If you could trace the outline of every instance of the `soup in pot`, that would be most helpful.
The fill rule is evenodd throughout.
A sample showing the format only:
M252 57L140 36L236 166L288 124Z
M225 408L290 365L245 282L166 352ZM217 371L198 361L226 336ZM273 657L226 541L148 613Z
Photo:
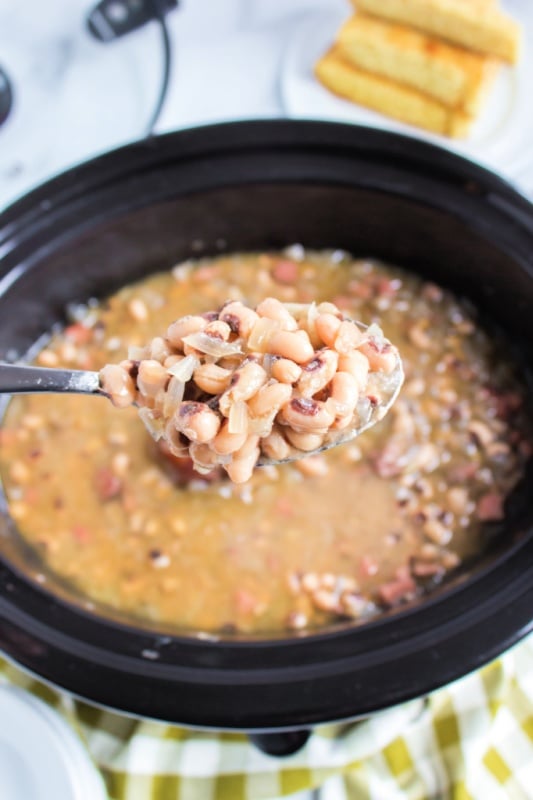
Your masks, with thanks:
M187 632L274 634L321 627L343 619L363 621L432 589L448 572L486 547L494 524L503 519L506 498L521 477L532 450L531 426L526 413L526 391L505 347L479 325L474 308L440 288L396 267L335 252L309 252L297 246L282 253L240 254L188 262L127 287L105 301L72 310L73 323L54 335L35 361L41 365L94 370L126 358L130 346L143 346L179 316L203 313L234 299L255 306L269 295L287 303L333 302L349 316L369 324L376 322L400 350L406 375L404 387L386 418L355 441L299 462L257 468L248 482L234 485L221 470L198 475L188 460L177 458L150 438L133 407L119 410L103 399L80 396L24 396L11 400L0 433L0 465L11 516L46 568L70 583L87 598L87 603L111 607L145 621Z

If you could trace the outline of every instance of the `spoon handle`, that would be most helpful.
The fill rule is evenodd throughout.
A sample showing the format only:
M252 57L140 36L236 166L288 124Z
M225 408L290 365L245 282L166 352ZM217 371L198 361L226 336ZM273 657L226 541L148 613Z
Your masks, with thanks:
M0 363L0 394L57 393L100 394L99 373L90 371L57 369Z

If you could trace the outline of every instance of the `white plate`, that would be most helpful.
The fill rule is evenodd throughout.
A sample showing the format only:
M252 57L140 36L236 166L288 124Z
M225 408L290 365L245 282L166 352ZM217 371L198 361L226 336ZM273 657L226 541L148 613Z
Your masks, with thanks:
M302 19L286 51L281 71L281 91L285 112L289 117L321 119L359 124L404 133L446 147L499 173L518 186L526 193L533 195L533 101L531 95L531 82L533 78L533 5L529 0L507 0L501 4L523 26L525 47L520 63L514 67L503 67L482 113L476 122L468 140L458 141L425 132L339 98L324 88L314 77L313 68L318 58L327 51L335 39L339 26L351 15L346 3L334 1L329 9Z
M107 796L102 779L90 759L81 742L61 716L42 701L17 687L0 685L0 800L106 800Z

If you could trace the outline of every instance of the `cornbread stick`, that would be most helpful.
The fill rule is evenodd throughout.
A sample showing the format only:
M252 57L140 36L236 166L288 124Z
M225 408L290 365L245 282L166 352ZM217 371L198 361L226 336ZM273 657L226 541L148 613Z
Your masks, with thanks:
M322 84L337 95L402 121L433 132L457 138L464 138L468 134L472 119L461 110L452 109L418 91L359 69L348 63L342 56L337 48L333 48L319 60L315 67L316 76Z
M337 44L343 58L358 68L412 87L448 106L462 109L465 113L474 116L479 112L482 102L498 71L499 62L495 59L454 46L405 26L388 22L362 14L356 14L342 26L337 38Z
M496 7L491 7L480 0L357 0L353 2L359 10L384 19L412 26L426 32L443 38L448 41L515 64L520 54L521 36L520 26L512 19Z

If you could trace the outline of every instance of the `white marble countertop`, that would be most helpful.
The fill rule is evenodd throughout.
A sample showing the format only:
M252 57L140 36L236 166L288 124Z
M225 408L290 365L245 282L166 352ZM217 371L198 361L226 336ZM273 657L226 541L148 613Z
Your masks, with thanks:
M94 4L87 0L29 0L25 4L9 0L0 0L0 60L15 82L15 106L12 114L0 131L0 210L41 182L63 170L108 149L142 137L155 102L161 71L161 51L158 28L155 22L110 46L91 41L84 29L85 16ZM167 17L174 50L170 89L156 131L161 132L199 124L254 117L279 117L287 114L280 87L280 73L287 47L310 15L328 12L338 16L349 12L348 0L181 0L179 8ZM321 797L331 800L338 796L333 781L324 786ZM533 187L533 168L521 188ZM308 116L321 116L320 106ZM298 800L312 797L308 793L298 796ZM514 0L515 5L523 3L529 0ZM527 113L532 116L529 103Z
M12 114L0 129L0 209L48 177L108 149L142 137L156 101L162 66L161 34L155 22L106 46L92 39L83 25L94 0L30 0L23 4L0 0L0 62L14 82L15 100ZM398 129L398 124L325 94L311 77L316 48L321 53L332 39L340 20L351 12L348 0L180 0L179 7L167 17L174 52L170 88L155 132L160 132L206 123L255 117L304 116L355 121ZM425 137L489 164L533 196L533 152L529 146L533 133L533 121L529 93L533 54L527 52L518 69L505 71L484 120L477 126L474 138L464 145L436 137ZM533 29L533 10L528 0L501 0L508 10L520 19L528 35ZM417 136L418 132L400 125L400 129ZM291 108L291 91L296 100Z
M142 137L155 104L161 72L162 58L159 27L154 23L106 46L91 39L84 29L84 20L93 3L86 0L30 0L26 5L0 0L0 62L14 82L15 101L12 113L0 131L0 209L47 178L100 152ZM280 60L297 19L331 3L349 8L345 0L183 0L167 19L174 52L169 92L155 132L161 132L203 123L253 117L274 117L284 115L277 84Z

